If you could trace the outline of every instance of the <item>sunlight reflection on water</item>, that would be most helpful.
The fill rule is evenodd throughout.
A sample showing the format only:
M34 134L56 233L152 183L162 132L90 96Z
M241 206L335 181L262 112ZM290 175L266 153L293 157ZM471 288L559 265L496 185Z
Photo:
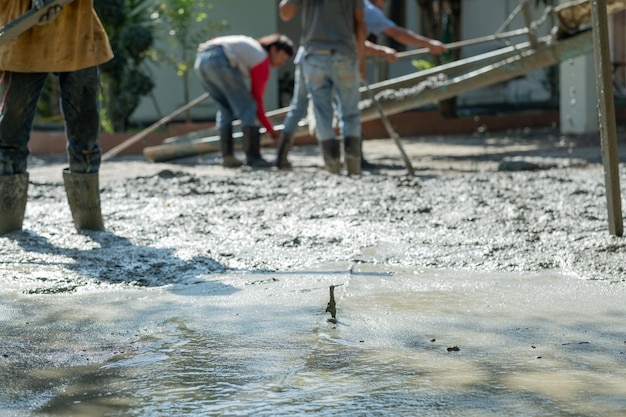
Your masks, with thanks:
M41 327L60 326L59 321L94 316L95 328L84 332L86 337L126 326L133 331L132 349L121 350L99 365L47 367L20 373L29 390L40 393L37 416L79 416L302 415L325 415L534 416L586 415L621 416L626 408L626 378L622 324L626 313L622 305L624 289L556 275L470 274L397 270L369 277L366 273L341 275L308 272L306 277L290 274L267 280L237 275L221 281L234 290L212 293L214 276L204 284L149 290L106 290L89 301L76 295L78 313L67 312L67 298L60 296L41 298L37 313L50 315L41 319ZM336 284L338 323L329 323L324 310L329 283ZM0 415L31 416L1 396ZM56 329L58 338L68 337L74 330L70 324ZM16 318L21 310L15 303L10 314ZM14 395L24 397L24 390L14 386ZM44 304L56 297L60 304Z

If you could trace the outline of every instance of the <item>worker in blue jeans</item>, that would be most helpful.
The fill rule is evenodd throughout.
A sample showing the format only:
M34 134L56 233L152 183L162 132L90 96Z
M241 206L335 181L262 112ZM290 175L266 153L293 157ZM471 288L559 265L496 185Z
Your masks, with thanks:
M365 79L365 26L363 16L363 0L335 0L331 2L320 2L313 0L282 0L279 7L282 20L290 20L302 8L302 33L301 44L304 50L302 70L307 80L306 86L312 102L317 126L317 137L322 153L326 170L337 175L341 169L341 145L334 132L333 123L334 110L333 105L336 98L339 111L341 133L343 137L345 167L348 175L357 175L361 173L361 157L360 153L361 129L359 103L360 96L359 89L360 81Z
M419 35L408 29L399 26L385 16L382 9L386 0L364 0L364 19L367 33L377 36L384 34L405 45L429 48L431 54L438 55L446 51L445 45L439 41ZM280 137L277 149L277 158L275 164L279 169L287 169L292 167L287 158L289 151L293 145L294 136L299 122L306 116L309 100L301 65L303 52L303 48L299 48L294 61L295 67L293 95L290 104L290 109L284 121L284 127ZM397 61L396 51L391 48L366 41L365 55L372 55L384 57L389 63ZM375 166L364 159L362 154L362 169L370 169Z

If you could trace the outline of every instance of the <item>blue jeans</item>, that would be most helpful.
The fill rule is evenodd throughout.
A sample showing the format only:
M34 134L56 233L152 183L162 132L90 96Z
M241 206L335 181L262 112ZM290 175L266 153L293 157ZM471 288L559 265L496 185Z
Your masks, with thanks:
M96 66L78 71L58 73L61 93L61 110L64 117L68 143L67 147L70 171L77 173L94 173L99 171L101 159L101 152L98 142L100 125L99 112L99 71ZM3 71L0 75L0 95L3 99L0 111L0 175L12 175L26 172L29 150L28 145L37 103L49 73L22 73Z
M358 68L357 61L339 53L333 54L311 54L305 57L303 67L307 83L307 88L312 102L317 125L318 141L330 140L335 138L335 133L332 125L334 111L333 104L335 95L339 106L339 126L343 137L361 137L361 131L359 101L360 97Z
M240 71L230 64L221 46L213 46L197 55L194 67L199 80L204 89L209 93L218 106L216 121L217 126L221 129L231 125L233 121L239 118L244 126L258 126L256 117L257 105Z
M305 117L307 113L309 99L302 64L300 63L295 65L293 97L290 102L290 108L283 123L284 126L283 131L283 135L293 135L297 129L299 121Z

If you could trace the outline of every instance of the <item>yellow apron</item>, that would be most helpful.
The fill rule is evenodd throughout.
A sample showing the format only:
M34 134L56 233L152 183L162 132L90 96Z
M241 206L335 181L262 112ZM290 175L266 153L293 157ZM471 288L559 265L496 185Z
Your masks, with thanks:
M106 33L93 7L93 0L75 0L65 6L58 16L48 25L35 26L25 32L13 41L0 45L0 70L18 72L68 72L99 65L111 59L113 55ZM3 26L28 10L31 6L31 0L0 0L0 26Z

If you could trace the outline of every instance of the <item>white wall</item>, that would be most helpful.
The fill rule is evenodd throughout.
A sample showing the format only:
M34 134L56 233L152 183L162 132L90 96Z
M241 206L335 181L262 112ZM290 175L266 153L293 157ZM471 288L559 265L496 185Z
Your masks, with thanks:
M525 75L524 77L461 95L458 102L461 105L488 103L506 103L544 101L549 99L549 94L544 85L546 78L546 70L540 70ZM464 0L463 7L462 40L471 39L494 34L506 20L519 4L518 0L495 1L491 0ZM496 41L470 46L463 48L463 58L495 50L505 45L502 41ZM504 31L514 30L525 27L523 16L520 12ZM552 21L548 20L540 29L538 36L545 36L553 25ZM532 8L532 20L540 19L544 11L544 7ZM515 44L528 41L527 35L510 38L510 43Z
M229 26L221 35L238 34L243 34L255 37L259 37L276 31L278 15L277 6L273 7L274 0L260 0L265 4L261 7L255 3L259 0L213 0L213 8L208 10L209 19L215 21L226 20ZM151 65L156 86L153 91L154 99L158 104L161 113L157 112L153 99L149 95L143 98L139 107L132 116L132 121L151 122L172 112L185 104L182 81L176 74L173 68L167 65ZM265 100L266 110L276 109L278 102L278 94L277 73L274 69L267 87ZM215 108L210 99L198 105L192 109L192 118L199 120L205 120L214 117ZM192 69L190 76L191 85L190 92L190 100L204 93ZM270 8L268 3L273 3ZM177 120L183 120L182 116Z

